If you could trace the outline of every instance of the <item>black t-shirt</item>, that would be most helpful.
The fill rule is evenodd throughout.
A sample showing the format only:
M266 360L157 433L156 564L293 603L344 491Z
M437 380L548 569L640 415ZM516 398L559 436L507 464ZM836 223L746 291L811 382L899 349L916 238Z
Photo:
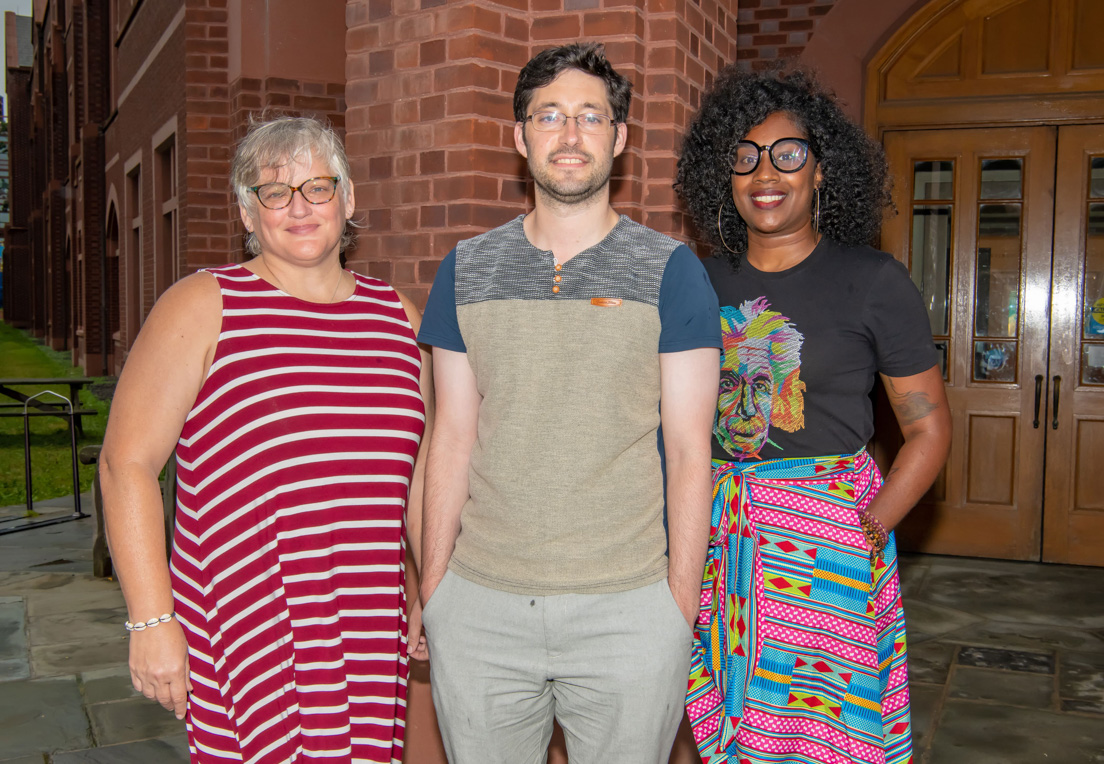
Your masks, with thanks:
M869 395L877 372L895 378L924 372L938 362L926 310L906 268L889 255L869 247L844 247L824 238L804 261L783 272L761 272L745 261L736 272L727 261L714 257L704 262L720 303L723 349L720 393L712 455L717 459L745 461L855 453L873 436L873 412Z

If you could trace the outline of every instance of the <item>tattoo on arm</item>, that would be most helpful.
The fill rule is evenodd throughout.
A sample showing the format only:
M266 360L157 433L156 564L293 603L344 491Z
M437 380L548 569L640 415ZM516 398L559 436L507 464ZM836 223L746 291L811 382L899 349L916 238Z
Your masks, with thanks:
M925 417L935 410L937 406L929 400L927 394L919 391L903 392L898 392L892 379L888 379L888 393L891 405L903 424L911 424Z

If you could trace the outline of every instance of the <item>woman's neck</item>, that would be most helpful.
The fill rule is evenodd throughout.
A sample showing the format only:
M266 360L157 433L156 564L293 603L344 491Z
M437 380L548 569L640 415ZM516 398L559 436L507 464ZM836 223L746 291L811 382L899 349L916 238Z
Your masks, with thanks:
M263 253L246 263L245 267L268 281L285 293L302 300L317 303L331 303L349 296L348 281L338 258L328 258L325 262L309 267L294 267L275 258L266 257Z
M757 270L765 272L779 272L793 267L805 260L814 250L821 238L810 225L796 232L785 234L761 234L748 230L748 247L746 259Z

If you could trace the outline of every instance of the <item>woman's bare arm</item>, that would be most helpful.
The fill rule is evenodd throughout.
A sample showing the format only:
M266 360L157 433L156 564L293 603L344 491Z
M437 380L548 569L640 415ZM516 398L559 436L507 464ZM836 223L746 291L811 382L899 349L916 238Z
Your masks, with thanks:
M99 464L107 534L113 563L125 596L130 622L146 621L173 611L164 531L163 508L158 477L173 450L211 362L221 324L221 296L216 280L208 274L195 274L175 284L155 304L131 350L115 392ZM183 717L186 709L187 651L183 631L175 619L130 635L130 669L135 689Z

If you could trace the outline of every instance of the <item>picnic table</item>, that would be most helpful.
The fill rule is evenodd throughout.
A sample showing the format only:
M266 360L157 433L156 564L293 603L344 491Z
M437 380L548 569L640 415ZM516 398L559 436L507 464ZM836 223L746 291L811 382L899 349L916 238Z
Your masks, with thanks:
M0 395L13 399L14 402L0 402L0 416L23 416L23 409L33 394L23 392L14 388L26 386L68 386L70 392L69 399L72 405L72 419L78 436L83 437L82 416L93 416L97 414L96 410L80 408L79 393L84 386L91 384L94 380L86 377L57 377L55 378L18 378L0 379ZM30 414L36 416L51 415L69 419L70 415L68 408L56 401L34 399L29 402L34 411Z

